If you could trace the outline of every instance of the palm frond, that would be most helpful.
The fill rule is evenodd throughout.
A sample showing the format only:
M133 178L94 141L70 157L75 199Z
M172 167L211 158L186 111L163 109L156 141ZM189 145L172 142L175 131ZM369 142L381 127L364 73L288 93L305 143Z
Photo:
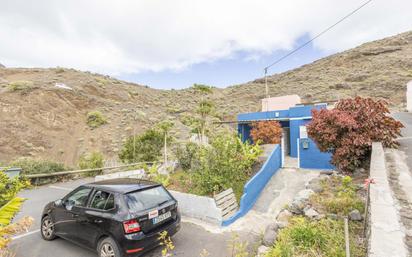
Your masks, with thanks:
M15 197L0 208L0 227L10 224L11 220L14 216L19 210L22 204L25 199L24 198L16 197Z

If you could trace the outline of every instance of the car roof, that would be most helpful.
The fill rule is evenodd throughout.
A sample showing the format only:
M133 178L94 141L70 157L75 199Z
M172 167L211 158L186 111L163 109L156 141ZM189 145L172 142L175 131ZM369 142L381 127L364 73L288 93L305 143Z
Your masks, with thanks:
M104 190L121 193L123 194L148 188L161 185L159 183L147 180L131 178L119 178L117 179L113 179L100 181L87 184L87 186L89 186L93 187L97 189Z

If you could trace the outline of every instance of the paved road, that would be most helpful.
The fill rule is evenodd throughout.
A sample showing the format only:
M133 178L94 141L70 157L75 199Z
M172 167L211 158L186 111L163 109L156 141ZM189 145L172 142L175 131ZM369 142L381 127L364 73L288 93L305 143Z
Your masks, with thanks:
M44 205L49 202L63 197L72 189L80 185L91 181L91 178L55 184L50 186L44 186L29 190L23 191L19 194L27 199L16 219L26 216L30 216L36 219L29 232L18 237L13 240L12 245L16 252L16 257L97 257L95 253L61 239L57 239L53 241L49 242L42 240L38 229L40 225L39 220ZM202 227L188 222L183 222L181 230L172 238L175 245L174 256L189 257L197 257L204 248L210 253L209 257L221 257L230 256L228 250L228 242L232 236L230 232L220 233L211 233L207 231ZM245 233L239 233L242 239L254 242L258 240L257 236L251 236ZM158 248L153 251L146 254L145 257L150 257L161 256L161 249ZM248 244L253 245L253 243Z
M405 112L401 113L397 113L393 114L393 117L402 122L405 127L401 130L402 136L399 140L400 145L399 149L404 152L407 156L406 162L407 162L410 171L412 172L412 113L408 113Z

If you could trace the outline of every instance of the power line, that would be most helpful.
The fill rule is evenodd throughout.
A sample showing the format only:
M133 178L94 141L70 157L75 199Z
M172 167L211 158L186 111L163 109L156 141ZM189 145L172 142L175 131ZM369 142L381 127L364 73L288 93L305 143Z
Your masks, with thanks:
M319 33L314 37L307 41L290 52L286 54L279 58L269 65L264 68L265 78L266 90L266 94L268 97L267 78L267 73L268 69L280 62L309 44L330 30L334 27L348 18L354 14L368 4L374 0L368 0L352 11L343 17L332 25L328 27Z

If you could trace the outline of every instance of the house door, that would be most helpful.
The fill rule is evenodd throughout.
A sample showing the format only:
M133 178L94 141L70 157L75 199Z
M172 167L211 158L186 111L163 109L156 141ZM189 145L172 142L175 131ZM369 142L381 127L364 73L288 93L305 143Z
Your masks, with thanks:
M285 156L288 155L290 155L290 128L288 127L283 127L283 131L282 135L284 139L284 149L283 149Z

